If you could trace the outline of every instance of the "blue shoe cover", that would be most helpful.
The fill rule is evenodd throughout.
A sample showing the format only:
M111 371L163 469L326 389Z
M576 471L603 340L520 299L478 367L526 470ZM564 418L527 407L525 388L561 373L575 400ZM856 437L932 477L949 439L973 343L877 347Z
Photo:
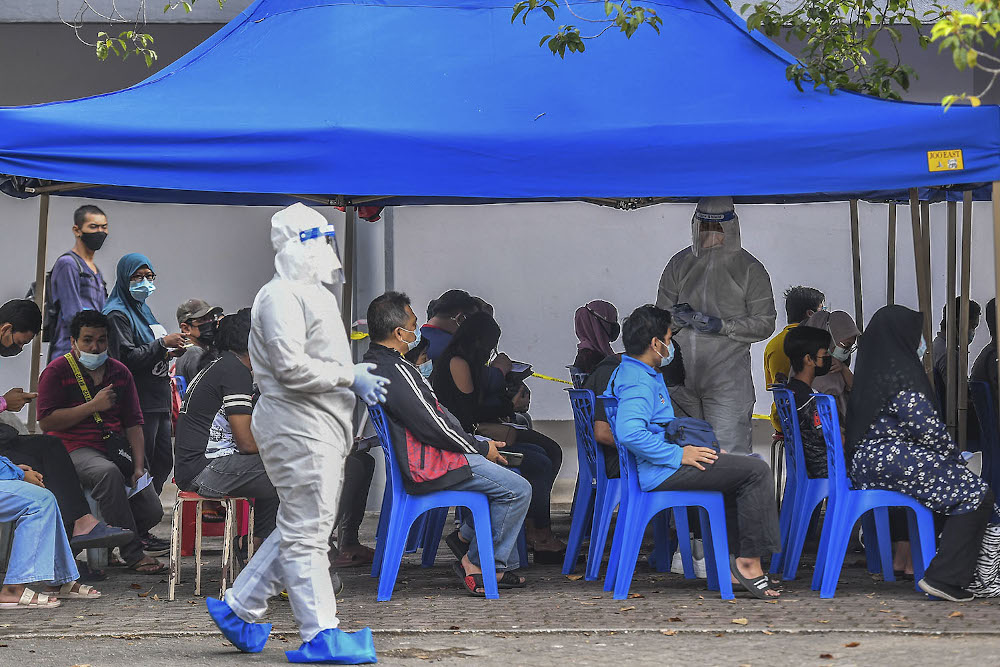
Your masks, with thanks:
M370 628L366 627L356 632L348 633L335 628L323 630L310 641L302 644L298 650L285 652L287 659L293 663L363 664L378 662Z
M218 628L227 639L242 652L251 653L260 653L269 637L272 627L271 623L248 623L239 618L226 602L210 597L206 597L206 604L208 611Z

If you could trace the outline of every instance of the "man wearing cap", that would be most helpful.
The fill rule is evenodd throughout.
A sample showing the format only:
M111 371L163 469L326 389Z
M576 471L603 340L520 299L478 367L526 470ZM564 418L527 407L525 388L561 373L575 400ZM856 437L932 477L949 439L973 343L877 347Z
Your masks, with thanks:
M768 338L775 330L776 313L769 275L761 263L741 246L739 220L730 197L709 197L699 200L692 222L692 245L673 256L665 268L660 281L656 302L656 307L672 310L675 339L683 349L686 375L685 384L671 389L670 394L680 414L705 420L712 425L721 447L732 453L751 454L751 421L755 395L751 372L750 345Z
M204 300L195 298L185 302L178 307L176 315L181 334L187 337L193 344L184 355L176 360L175 375L183 376L188 383L214 359L219 356L214 345L217 323L223 312L221 307L211 305Z

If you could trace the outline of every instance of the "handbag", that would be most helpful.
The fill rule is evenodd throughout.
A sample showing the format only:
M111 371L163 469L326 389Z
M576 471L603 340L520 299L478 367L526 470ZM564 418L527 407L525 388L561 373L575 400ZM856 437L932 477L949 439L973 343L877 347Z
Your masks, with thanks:
M712 426L707 421L689 417L678 417L662 425L664 429L664 439L668 442L683 447L687 446L704 447L710 448L718 452L720 447Z
M131 445L123 434L112 431L107 427L99 413L95 411L91 416L102 430L102 439L109 458L117 467L126 481L131 480L134 472L134 464L131 453ZM71 368L86 403L92 401L92 396L84 380L76 360L70 352L64 355Z
M481 423L476 425L475 430L476 434L481 435L495 441L504 442L509 447L517 443L517 429L509 424L495 423Z

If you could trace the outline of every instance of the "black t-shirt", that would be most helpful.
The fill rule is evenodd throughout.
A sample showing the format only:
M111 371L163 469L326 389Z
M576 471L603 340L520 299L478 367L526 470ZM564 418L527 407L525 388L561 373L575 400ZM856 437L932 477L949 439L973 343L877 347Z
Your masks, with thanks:
M238 453L229 424L228 417L232 415L249 415L252 411L254 390L252 372L231 352L225 352L189 382L185 399L180 411L175 438L175 479L179 488L189 491L193 481L208 464L211 459Z
M594 417L595 421L608 422L603 403L598 397L605 393L611 378L621 361L620 355L614 354L607 357L595 368L584 383L583 388L593 391L596 399ZM620 478L620 465L616 449L612 447L605 447L604 453L606 474L610 478Z

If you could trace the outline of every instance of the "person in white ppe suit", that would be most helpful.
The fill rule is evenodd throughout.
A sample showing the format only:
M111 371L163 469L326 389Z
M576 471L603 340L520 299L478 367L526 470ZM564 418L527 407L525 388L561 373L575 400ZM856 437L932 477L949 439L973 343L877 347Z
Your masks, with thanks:
M683 350L686 376L685 384L669 391L680 414L705 420L712 425L721 447L732 453L747 454L751 453L751 421L755 395L751 372L750 344L769 338L775 328L776 313L770 279L763 265L741 246L739 220L730 197L710 197L699 200L692 222L692 245L673 256L662 273L655 306L673 311L675 326L681 328L674 336Z
M298 203L272 216L271 239L276 253L274 278L259 291L253 305L249 345L252 367L260 395L250 425L266 470L280 497L276 530L264 542L221 601L208 598L209 611L224 635L245 653L261 651L272 626L258 622L266 611L268 599L286 589L303 643L299 650L285 652L290 662L332 662L354 664L377 661L370 629L347 634L339 629L328 558L329 538L335 523L346 458L352 442L352 419L356 394L370 404L384 400L386 379L371 374L372 364L354 364L336 298L324 285L341 282L341 265L333 245L333 228L319 212Z

